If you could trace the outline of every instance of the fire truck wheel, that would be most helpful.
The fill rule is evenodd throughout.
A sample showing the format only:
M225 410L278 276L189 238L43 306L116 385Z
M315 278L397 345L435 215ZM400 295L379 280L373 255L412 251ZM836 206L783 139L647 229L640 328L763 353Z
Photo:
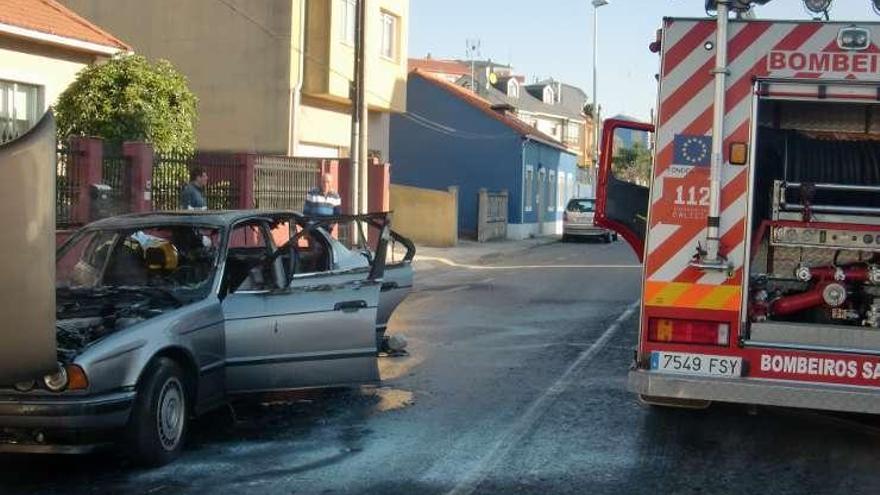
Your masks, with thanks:
M639 401L643 404L653 407L662 408L670 408L683 409L702 410L707 409L712 403L713 401L693 399L679 399L663 397L649 396L641 394L643 395L639 395Z

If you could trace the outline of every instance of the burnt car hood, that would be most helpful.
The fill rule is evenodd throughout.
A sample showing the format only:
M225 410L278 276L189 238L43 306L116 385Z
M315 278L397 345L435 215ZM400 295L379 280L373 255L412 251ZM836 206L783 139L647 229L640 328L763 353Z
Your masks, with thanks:
M8 384L53 370L56 366L55 312L55 221L56 139L55 122L51 113L47 113L35 127L20 137L0 146L0 196L4 204L0 212L0 229L4 234L0 247L0 256L4 269L4 281L0 295L0 370L0 384Z

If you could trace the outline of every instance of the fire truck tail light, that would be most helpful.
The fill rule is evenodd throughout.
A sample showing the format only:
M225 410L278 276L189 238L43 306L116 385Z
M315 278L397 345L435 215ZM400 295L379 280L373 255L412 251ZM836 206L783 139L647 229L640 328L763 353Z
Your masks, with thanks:
M730 337L730 327L729 323L695 320L665 319L653 319L649 319L648 339L653 342L658 342L728 346Z

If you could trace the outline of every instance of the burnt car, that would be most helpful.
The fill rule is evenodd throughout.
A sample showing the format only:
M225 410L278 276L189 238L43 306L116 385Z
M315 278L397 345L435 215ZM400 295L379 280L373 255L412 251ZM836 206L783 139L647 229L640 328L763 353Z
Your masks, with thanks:
M127 450L140 464L159 465L173 460L181 452L190 419L244 394L378 382L377 343L391 314L412 286L412 243L391 232L386 214L314 220L289 211L186 212L125 215L97 221L79 230L57 250L55 303L57 370L0 387L0 452L79 453L123 439ZM337 239L346 222L372 227L361 246L350 249ZM407 253L398 263L385 260L390 242L404 243Z

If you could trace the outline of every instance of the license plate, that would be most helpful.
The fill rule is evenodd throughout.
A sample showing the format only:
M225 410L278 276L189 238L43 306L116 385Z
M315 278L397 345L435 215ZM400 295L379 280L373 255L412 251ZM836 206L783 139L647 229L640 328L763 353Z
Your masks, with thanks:
M698 354L655 351L651 353L650 370L668 373L703 376L736 377L742 376L743 369L742 358L736 357Z

